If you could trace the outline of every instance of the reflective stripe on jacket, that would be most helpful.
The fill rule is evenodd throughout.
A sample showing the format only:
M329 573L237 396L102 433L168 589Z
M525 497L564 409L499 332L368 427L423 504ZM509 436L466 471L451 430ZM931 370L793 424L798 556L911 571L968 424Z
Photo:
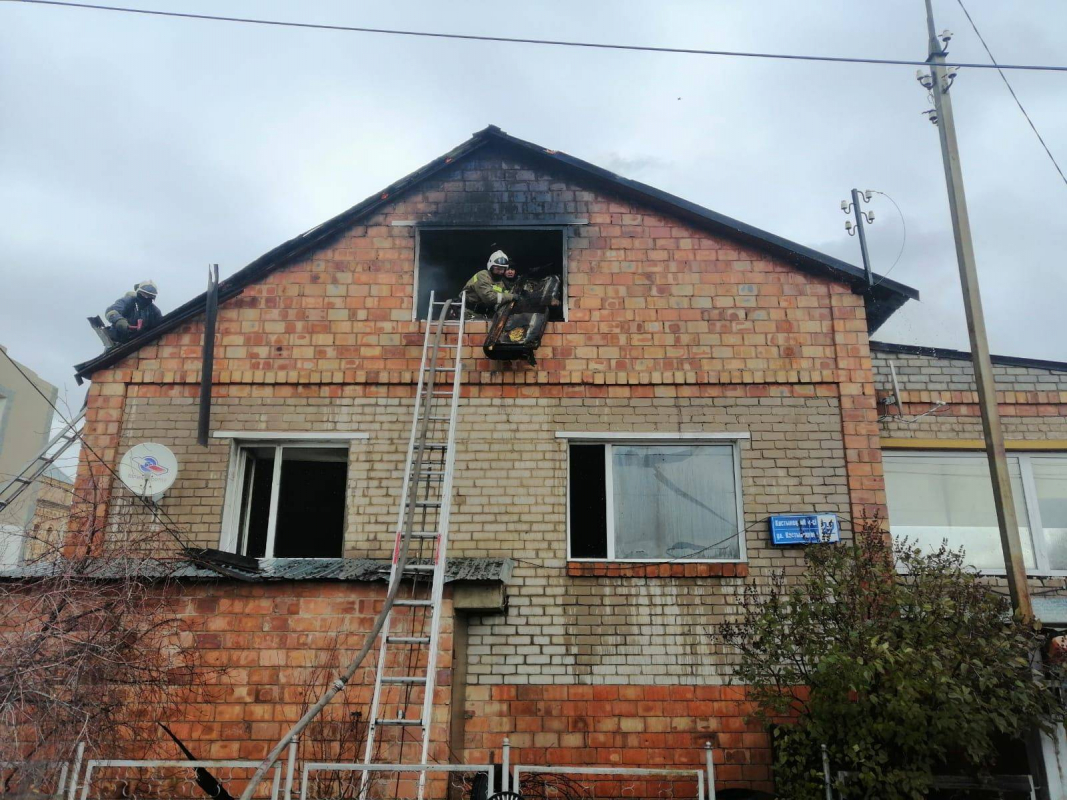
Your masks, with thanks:
M501 297L505 290L502 282L495 281L488 269L483 269L470 278L463 288L468 298L468 303L475 301L483 305L493 307L499 304Z
M152 328L160 321L162 315L155 303L142 303L135 292L128 292L109 307L105 313L105 318L109 323L113 324L123 317L134 327L139 320L143 322L142 331Z

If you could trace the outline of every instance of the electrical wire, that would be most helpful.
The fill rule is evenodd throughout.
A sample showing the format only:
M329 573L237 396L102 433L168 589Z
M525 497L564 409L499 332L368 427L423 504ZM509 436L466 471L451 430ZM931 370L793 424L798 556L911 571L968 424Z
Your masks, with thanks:
M978 29L974 21L962 0L957 0L967 19L993 64L997 69L1006 87L1033 131L1064 183L1067 184L1067 177L1050 150L1044 139L1036 127L1004 73L1003 69L997 62L984 38Z
M903 234L901 244L896 257L891 267L880 277L878 281L871 286L871 290L878 287L887 279L899 262L904 251L907 239L907 231L905 218L899 206L891 196L884 192L876 190L870 190L873 194L878 194L887 198L894 206L897 211L901 221Z
M5 0L32 5L41 5L116 12L205 21L217 21L304 29L471 41L555 46L660 53L837 63L913 66L929 66L927 61L904 59L886 59L792 54L616 44L578 41L450 33L317 23L311 23L145 9L106 5L68 2L64 0ZM1067 72L1067 65L1039 65L1027 64L995 65L980 63L946 62L943 66L983 69L1002 69L1036 71Z

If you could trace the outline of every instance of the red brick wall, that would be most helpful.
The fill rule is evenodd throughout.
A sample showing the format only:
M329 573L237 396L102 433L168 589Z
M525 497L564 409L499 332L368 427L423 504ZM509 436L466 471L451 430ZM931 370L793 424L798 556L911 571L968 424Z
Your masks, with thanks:
M321 693L360 648L383 604L385 584L324 582L245 583L228 581L185 584L174 588L172 611L182 620L202 658L209 686L199 700L182 708L169 726L199 757L217 759L261 759ZM446 603L443 619L436 691L432 756L446 762L452 658L452 632L450 608ZM378 653L372 650L345 693L350 703L367 719ZM341 708L339 697L327 711L334 719ZM405 745L408 758L417 745Z
M698 686L601 685L597 686L501 686L468 688L465 752L472 761L485 759L509 737L513 763L626 767L704 768L706 741L713 744L717 788L743 787L772 790L770 736L756 723L744 719L754 710L742 687Z
M327 685L323 666L344 664L361 645L381 606L384 584L311 582L247 583L225 581L173 585L171 611L181 619L201 657L208 685L194 702L183 705L166 723L198 757L210 759L261 759ZM471 686L467 688L462 756L467 763L498 761L505 736L511 741L513 763L634 767L703 768L706 742L712 742L718 787L771 788L769 736L746 717L754 710L743 688L724 686L599 685L595 686ZM445 613L439 667L432 758L449 762L448 728L451 718L452 624ZM372 652L346 692L350 706L368 714L376 653ZM152 753L158 757L173 757L169 741L156 740ZM316 745L305 738L300 757L309 758ZM335 719L344 710L337 699L326 714Z
M838 344L861 345L840 335L864 332L862 299L843 286L800 272L783 261L640 207L513 162L506 156L487 153L433 180L316 251L275 272L220 308L216 381L222 383L405 383L418 366L422 338L411 319L416 228L390 225L395 221L425 220L484 223L499 216L491 202L484 207L467 201L465 195L529 193L529 200L514 202L512 216L551 223L555 217L589 219L589 224L571 227L568 242L569 321L549 326L538 369L508 369L481 360L468 377L473 382L534 380L538 383L807 383L815 372L854 367L842 358L862 358L862 351L840 352ZM124 381L170 383L194 380L199 369L201 322L192 322L123 362L114 377ZM540 210L547 203L559 204L567 213L551 214Z

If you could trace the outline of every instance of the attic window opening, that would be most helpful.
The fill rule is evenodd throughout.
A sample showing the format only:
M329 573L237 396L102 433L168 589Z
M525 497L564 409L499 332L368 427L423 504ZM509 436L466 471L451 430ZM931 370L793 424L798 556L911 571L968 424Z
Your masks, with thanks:
M426 319L431 290L439 301L448 298L458 299L467 281L479 271L486 268L490 255L497 250L503 250L517 270L519 281L538 280L553 275L560 279L563 289L561 306L550 310L549 321L563 321L566 316L566 230L559 228L421 228L417 230L418 242L418 261L416 279L416 319Z
M230 487L229 541L234 552L254 558L335 558L343 555L348 454L347 445L333 444L318 445L269 443L249 443L237 446L233 483Z

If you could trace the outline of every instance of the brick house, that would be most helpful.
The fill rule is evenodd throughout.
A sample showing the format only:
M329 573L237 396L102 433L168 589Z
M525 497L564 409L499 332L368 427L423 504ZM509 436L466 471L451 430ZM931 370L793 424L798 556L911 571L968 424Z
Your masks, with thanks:
M198 706L172 726L206 758L261 757L299 714L303 671L326 656L332 631L348 631L357 648L385 593L379 564L389 559L421 348L420 319L430 290L453 295L498 244L519 264L558 273L566 287L561 319L551 322L535 367L481 358L482 322L470 323L450 537L451 584L434 734L436 759L486 763L506 737L526 763L700 766L705 740L714 739L719 787L771 788L769 741L759 727L745 722L745 687L729 686L730 660L709 640L706 630L732 613L734 595L777 570L799 571L803 551L769 544L768 516L804 512L837 513L844 537L860 521L886 515L882 436L900 453L913 441L980 438L973 391L942 355L871 344L869 335L917 291L887 279L869 290L862 270L564 154L489 129L333 219L279 246L221 283L213 388L212 439L207 449L195 445L204 297L175 308L152 333L76 367L79 379L91 379L85 439L110 464L140 441L164 443L179 456L182 471L160 507L191 545L264 558L254 576L190 570L174 603L215 663L229 667L219 701ZM1067 380L1062 365L1036 368L1032 387L1004 387L1009 437L1066 444ZM97 510L105 518L124 496L103 464L82 460L79 495L92 485L112 499ZM261 485L239 466L280 462L282 485ZM888 414L888 362L897 362L903 406ZM950 409L908 423L938 398ZM650 488L648 463L658 464L656 478L669 489ZM356 701L367 701L368 666Z
M1006 585L977 397L969 353L949 349L870 342L875 384L881 410L879 428L891 534L923 545L938 546L942 540L966 550L968 561L1003 592ZM1067 393L1067 362L998 356L992 358L1013 493L1035 612L1049 631L1067 629ZM1036 784L1047 788L1039 797L1067 798L1067 739L1062 728L1043 741L1044 776L1035 769ZM1002 769L1024 772L1027 763L1020 753L1002 753Z

